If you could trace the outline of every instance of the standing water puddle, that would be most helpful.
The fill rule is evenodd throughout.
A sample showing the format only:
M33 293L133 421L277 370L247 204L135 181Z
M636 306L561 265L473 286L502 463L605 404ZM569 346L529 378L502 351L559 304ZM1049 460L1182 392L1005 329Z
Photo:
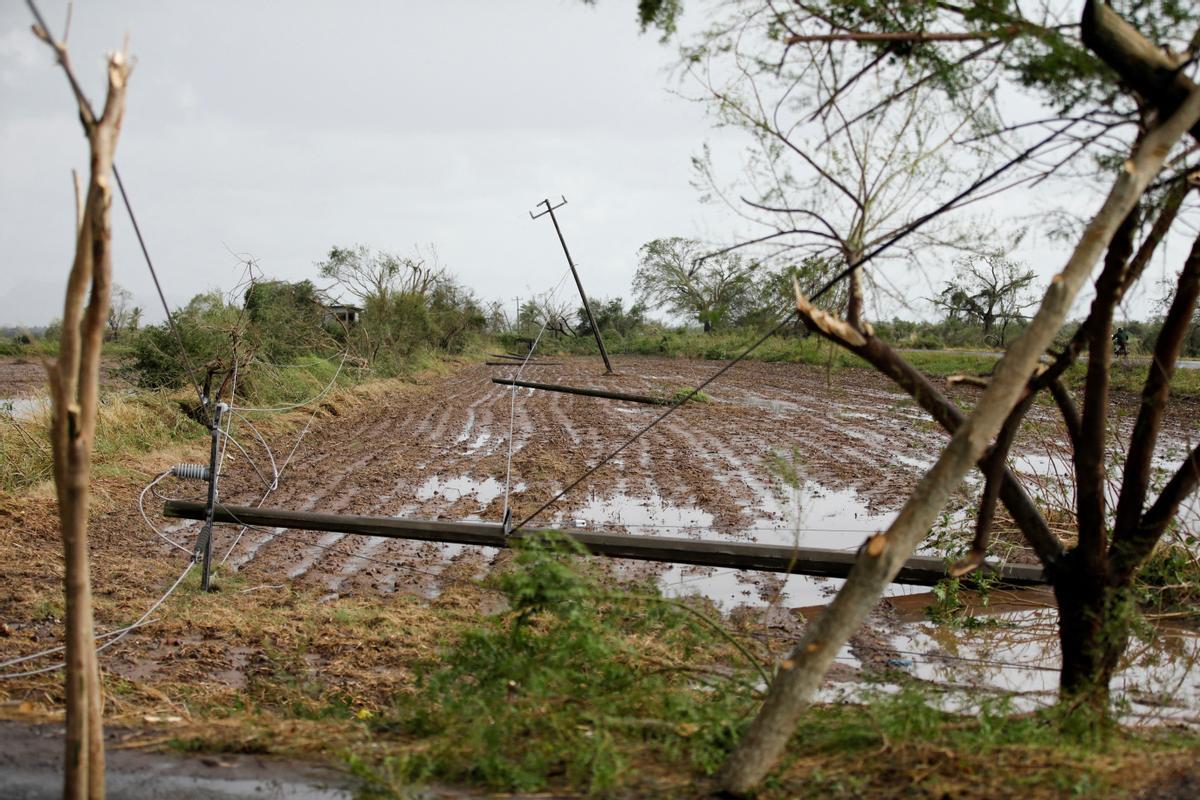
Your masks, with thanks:
M576 529L600 532L625 532L631 535L756 542L763 544L855 551L871 533L887 528L896 512L872 513L854 490L831 490L808 481L787 499L759 492L757 505L746 509L749 525L716 526L714 515L695 505L674 505L657 493L639 497L622 493L592 499L555 523L567 530ZM640 580L652 575L665 595L672 596L698 594L707 598L725 612L744 605L758 606L772 604L781 608L799 607L826 603L842 584L840 579L741 571L727 568L631 562L620 572ZM912 593L915 587L891 586L888 595Z
M1051 706L1057 698L1060 661L1056 609L1041 607L976 618L978 625L967 627L921 622L909 624L888 636L877 654L890 668L938 686L942 691L928 696L947 712L977 714L983 702L1004 697L1012 711L1025 712ZM1111 686L1121 721L1126 724L1172 723L1200 727L1200 634L1195 630L1173 626L1163 626L1133 637ZM825 689L827 699L861 698L872 691L896 691L900 686L895 683L869 684L853 681ZM837 660L859 666L847 648Z
M0 398L0 416L5 416L17 420L29 419L35 416L38 412L49 409L49 398L42 395Z
M416 497L417 501L427 501L442 497L452 503L464 498L470 498L477 502L480 508L486 507L491 501L504 494L504 483L491 477L480 480L467 476L445 477L436 475L429 478L416 489ZM525 487L524 483L518 482L511 487L511 493L522 491ZM471 514L465 519L479 519Z

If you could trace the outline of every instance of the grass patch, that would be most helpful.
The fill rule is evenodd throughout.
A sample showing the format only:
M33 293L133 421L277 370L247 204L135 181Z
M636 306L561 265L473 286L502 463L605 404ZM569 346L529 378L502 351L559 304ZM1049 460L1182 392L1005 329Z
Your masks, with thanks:
M129 457L171 447L180 443L197 440L205 435L205 428L186 415L175 397L158 392L108 392L101 397L93 453L93 469L97 477L121 476L130 467L125 463ZM35 410L30 416L17 419L7 414L0 422L0 460L6 467L0 474L0 490L14 494L31 489L53 477L53 467L49 435L52 414L47 406Z
M975 713L963 717L935 709L924 689L910 686L893 693L878 693L862 705L827 705L811 708L802 719L789 752L789 762L773 777L768 797L862 797L1047 798L1070 797L1126 797L1173 766L1193 766L1200 742L1195 734L1166 731L1125 732L1115 728L1102 740L1075 738L1065 733L1066 721L1057 709L1035 714L1016 714L1005 699L984 699Z
M1138 573L1135 586L1140 607L1146 612L1196 619L1200 619L1200 557L1196 556L1198 542L1195 536L1187 535L1174 542L1165 541L1158 546L1147 562Z
M739 355L762 335L760 331L729 331L710 334L687 330L670 330L606 339L606 344L613 353L727 361ZM754 361L803 363L835 370L845 368L871 368L867 362L816 336L777 335L767 339L748 357ZM956 350L906 350L902 355L910 364L931 377L945 377L956 374L989 376L999 360L995 357ZM1112 370L1113 389L1140 394L1149 366L1148 362L1140 360L1117 361ZM1200 369L1177 369L1171 383L1173 397L1200 398ZM589 338L567 338L541 342L539 353L594 354L595 347ZM1084 364L1078 363L1066 373L1068 385L1082 386L1086 372Z
M677 404L687 400L688 402L705 404L711 402L711 397L704 391L696 391L692 388L686 387L680 387L670 392L668 396L671 403Z
M458 643L425 666L415 692L375 719L374 728L411 744L376 765L355 760L357 771L391 792L430 780L468 782L497 790L526 792L568 787L597 795L629 781L631 767L652 762L668 770L707 774L718 768L754 706L748 673L740 671L722 675L697 666L730 659L730 645L696 614L655 597L636 600L603 591L595 580L569 560L570 546L562 539L524 543L514 566L497 580L510 610L464 632Z

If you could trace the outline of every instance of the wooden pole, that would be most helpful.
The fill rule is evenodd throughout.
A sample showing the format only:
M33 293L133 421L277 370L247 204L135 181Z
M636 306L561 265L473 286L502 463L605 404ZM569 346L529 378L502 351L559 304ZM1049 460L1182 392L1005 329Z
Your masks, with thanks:
M609 399L653 405L665 406L674 404L673 399L586 388L523 381L504 378L493 378L491 382L502 385L513 386Z
M606 557L840 578L846 578L858 555L852 551L667 537L656 537L572 531L561 531L593 554ZM214 522L329 532L505 548L517 541L546 531L521 529L505 535L502 524L479 522L453 522L356 515L345 515L217 504L213 516ZM908 560L896 576L895 583L931 586L948 576L943 559L916 555ZM1040 566L988 562L984 569L995 574L1002 583L1015 586L1044 584L1043 572ZM166 517L204 520L206 503L167 500L163 512Z
M583 287L575 264L572 259L554 211L566 202L564 197L563 203L558 206L553 206L547 198L540 205L546 206L546 211L536 216L531 215L534 219L548 213L551 219L579 293L585 313L597 344L608 374L614 373L609 356L590 306L589 300Z

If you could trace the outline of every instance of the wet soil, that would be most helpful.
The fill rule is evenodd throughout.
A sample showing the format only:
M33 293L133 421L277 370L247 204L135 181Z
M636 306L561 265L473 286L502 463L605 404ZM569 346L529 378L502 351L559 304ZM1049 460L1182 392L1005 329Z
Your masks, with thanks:
M290 800L350 800L358 787L346 775L317 764L257 755L225 754L210 756L152 753L122 748L123 742L132 732L127 729L106 728L106 795L113 800L233 800L239 798ZM0 795L9 800L47 800L62 797L63 742L62 727L0 721L0 737L6 744L0 751Z
M706 389L710 401L681 408L552 505L541 508L563 488L663 412L660 407L518 388L513 412L510 499L514 519L531 527L561 526L645 534L736 539L854 549L874 530L884 529L946 440L946 435L886 379L869 370L827 371L806 365L745 362ZM314 426L267 505L291 509L436 519L502 520L513 390L490 382L514 370L474 364ZM293 531L245 531L230 561L262 583L285 579L317 583L332 592L442 591L439 576L450 563L475 577L486 572L496 552L455 546ZM616 375L606 376L598 359L574 358L559 366L528 368L524 377L539 381L644 394L666 394L697 384L713 373L720 362L643 358L618 359ZM759 603L773 600L783 579L754 573L723 575L719 570L625 563L617 569L629 578L658 574L665 585L720 584L708 594ZM1064 438L1050 408L1035 407L1014 451L1028 474L1062 452ZM258 503L261 483L244 461L233 456L221 488L226 502ZM1186 404L1166 422L1163 441L1177 450L1195 431L1196 409ZM978 486L977 477L963 486L955 503L965 509ZM978 390L964 386L952 390L964 405L972 404ZM238 531L227 529L218 535L220 553ZM277 462L292 443L274 442ZM793 601L820 599L811 589ZM1044 472L1033 476L1058 491ZM1030 559L1017 548L1009 557Z
M908 402L869 372L854 370L828 376L811 367L754 363L740 365L707 390L711 400L679 410L550 507L539 511L557 492L663 412L659 407L518 388L512 418L511 503L514 519L531 527L562 526L631 533L791 542L800 534L817 536L822 546L856 548L868 533L886 524L944 438ZM453 520L502 520L513 392L490 381L511 369L469 366L317 427L304 441L270 505L293 509ZM485 572L496 553L455 546L285 531L246 531L230 559L238 569L264 582L282 578L319 583L332 592L442 591L437 575L451 562L475 576ZM705 379L715 364L667 359L628 359L618 363L619 375L605 376L598 360L573 359L561 366L536 368L535 380L648 394L667 394ZM223 487L225 501L256 502L262 494L244 460L233 463ZM629 563L617 568L629 578L665 573L666 583L700 581L716 571ZM756 603L777 589L778 577L747 574L727 583ZM774 465L782 456L800 475L799 490L788 486ZM369 562L326 547L400 565Z
M297 444L306 413L290 433L265 436L279 466L295 451L267 507L450 520L502 520L512 430L510 501L516 521L635 534L719 538L856 549L872 531L885 528L947 439L945 434L883 377L865 369L826 370L806 365L745 362L704 390L710 400L679 409L557 502L541 508L563 488L663 412L663 408L518 388L515 394L490 379L511 376L512 368L469 364L354 402L325 402ZM205 597L204 604L283 614L294 600L292 588L414 617L411 601L461 605L464 620L496 610L495 597L471 584L509 556L489 549L287 530L245 530L219 525L213 551L239 574L239 600ZM158 703L168 713L186 715L186 698L203 689L214 707L231 705L248 684L262 688L277 675L279 653L291 653L287 638L269 639L246 620L178 618L168 604L152 625L103 656L104 670L135 687L132 708ZM157 539L135 516L140 486L181 455L165 454L138 466L147 476L136 485L128 474L97 476L93 519L93 573L101 628L126 623L144 611L177 576L186 558ZM6 581L0 581L0 635L5 655L29 652L61 642L61 607L28 600L62 578L53 505L49 491L37 497L0 499L0 550ZM719 605L733 625L748 617L772 636L771 652L785 653L815 609L835 593L838 581L614 560L608 564L614 580L655 580L669 593L701 592ZM903 632L924 600L882 602L830 672L832 682L850 681L865 671L905 670L920 680L964 682L963 671L942 675L933 659L913 658L912 651L940 651L964 662L1031 660L1019 643L1001 652L989 641L963 647L928 630ZM293 670L354 691L367 704L382 702L412 677L396 667L399 649L417 647L408 635L368 647L340 636L331 620L313 620L309 605L286 625L308 637L309 651ZM605 376L600 359L570 358L560 365L531 367L523 377L539 381L664 396L708 378L723 363L663 358L619 358L617 376ZM1036 405L1016 442L1014 464L1040 495L1070 508L1070 487L1054 477L1066 454L1064 433L1052 408ZM263 500L263 483L245 455L231 449L220 482L223 502L256 504ZM1166 464L1196 443L1200 403L1176 403L1164 423L1160 460ZM949 536L970 537L969 507L979 486L974 474L957 495L943 525ZM10 697L52 708L61 702L56 682L45 676L20 685ZM1113 398L1114 456L1128 439L1137 398ZM246 421L237 418L232 431L268 478L271 461ZM149 518L190 547L198 526L160 518L149 496ZM1045 685L992 680L1020 691L1053 691L1053 660L1036 665ZM171 479L158 485L163 495L198 499L203 487ZM1161 682L1180 681L1195 698L1198 672L1189 666ZM966 408L976 400L978 389L963 385L947 390ZM1016 540L1000 537L1009 558L1029 559ZM21 365L0 366L0 378L22 374ZM0 383L0 396L14 396L20 384Z
M17 357L0 357L0 399L29 398L45 393L47 386L47 376L45 367L38 356L19 356ZM109 387L124 382L118 375L118 362L106 359L101 366L101 386Z

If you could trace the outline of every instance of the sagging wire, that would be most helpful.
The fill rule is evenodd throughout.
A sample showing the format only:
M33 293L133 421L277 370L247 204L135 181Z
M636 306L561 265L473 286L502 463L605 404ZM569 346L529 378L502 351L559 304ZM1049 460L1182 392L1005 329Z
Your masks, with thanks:
M542 326L513 377L514 382L511 388L510 401L510 422L508 438L502 519L502 523L507 531L510 520L510 508L509 504L510 496L512 457L513 453L513 441L515 422L515 403L517 388L515 381L519 380L522 373L529 361L532 357L541 338L550 323L551 318L548 313ZM570 271L569 267L562 275L549 294L547 305L556 297Z
M119 630L111 640L97 647L95 651L98 654L113 646L122 640L132 631L144 626L147 620L175 591L195 566L195 561L189 561L182 573L160 598L153 603L147 611L133 623ZM15 673L0 674L0 679L11 679L34 676L56 671L62 669L67 665L64 661L44 668ZM59 651L65 648L60 647L45 653L22 658L26 660Z
M281 413L298 409L316 402L326 395L333 387L350 353L346 351L343 355L335 374L328 384L316 395L304 401L292 405L273 407L245 407L231 406L231 410L246 413Z
M33 660L64 651L66 645L61 645L49 649L0 662L0 668L6 668L13 665ZM121 628L114 629L103 633L94 633L95 640L100 640L156 622L157 618L141 623L137 623Z
M275 478L258 501L255 507L261 507L269 495L278 488L278 481L291 462L299 447L309 430L319 408L314 408L283 463L276 470L274 455L270 448L254 426L246 420L268 452ZM217 564L218 568L224 565L250 526L243 524L222 558ZM345 351L332 379L326 389L334 385L339 376L350 352ZM237 415L245 419L241 414L234 410Z
M266 484L273 489L277 488L280 471L277 465L272 448L268 444L262 434L249 418L238 412L231 410L231 416L235 415L247 425L265 452L270 462L273 479Z
M162 472L143 488L138 498L138 510L146 524L158 537L173 547L187 554L191 558L192 550L164 534L149 518L145 511L144 502L146 494L162 480L175 472L175 467L172 468Z

